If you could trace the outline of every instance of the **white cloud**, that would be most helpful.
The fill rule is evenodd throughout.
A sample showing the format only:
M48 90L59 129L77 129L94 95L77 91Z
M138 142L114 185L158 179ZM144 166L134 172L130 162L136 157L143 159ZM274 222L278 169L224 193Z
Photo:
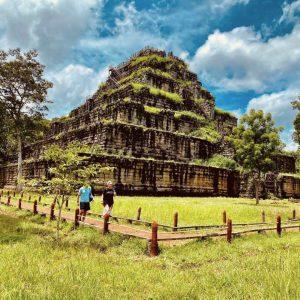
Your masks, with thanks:
M214 1L209 1L209 3L211 7L212 10L218 12L224 12L236 5L246 5L251 1L249 0L212 0Z
M92 24L93 15L92 8L101 5L102 0L82 0L78 1L68 0L2 0L0 3L0 38L1 42L6 48L19 47L24 49L33 48L39 51L42 59L49 67L53 64L63 61L77 43L82 37Z
M296 116L297 111L292 109L291 105L291 101L295 100L300 93L300 89L289 89L277 93L265 94L259 97L251 99L248 104L247 111L251 109L261 109L265 112L270 112L274 119L277 126L284 126L284 130L281 135L281 137L285 144L287 149L292 150L297 149L297 144L294 143L292 139L293 127L293 122Z
M49 99L53 99L53 103L49 105L49 117L60 115L68 114L72 109L78 106L83 103L85 99L93 94L96 90L100 83L104 81L107 77L108 73L108 69L106 69L96 72L92 69L81 65L76 65L70 64L63 69L59 72L52 73L48 75L49 80L51 80L54 84L54 88L49 91Z
M217 88L230 91L247 91L252 90L261 93L270 90L278 90L283 89L300 79L300 25L294 27L293 31L289 34L282 36L272 38L265 42L259 33L255 32L252 27L238 27L229 32L221 32L217 30L209 36L207 40L197 51L191 62L192 67L200 76L202 80Z
M283 14L282 15L279 20L279 24L283 22L288 23L296 23L300 20L300 16L298 15L297 17L297 12L299 15L300 11L300 0L296 0L298 1L294 1L291 3L290 4L285 1L282 7Z

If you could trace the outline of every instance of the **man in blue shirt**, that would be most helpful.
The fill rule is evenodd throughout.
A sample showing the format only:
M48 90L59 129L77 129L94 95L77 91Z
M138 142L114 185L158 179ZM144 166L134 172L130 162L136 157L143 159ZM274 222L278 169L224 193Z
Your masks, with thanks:
M80 209L81 221L84 222L87 211L90 210L90 201L94 200L93 199L92 190L90 185L86 183L79 189L78 195L78 199L80 207Z

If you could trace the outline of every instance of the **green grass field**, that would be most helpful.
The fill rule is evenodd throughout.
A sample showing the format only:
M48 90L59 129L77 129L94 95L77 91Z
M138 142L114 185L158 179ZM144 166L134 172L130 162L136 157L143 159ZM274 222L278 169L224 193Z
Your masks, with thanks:
M232 218L234 223L253 222L261 222L261 211L265 211L267 222L275 222L276 217L279 213L284 221L292 216L292 210L296 209L300 217L300 203L293 203L286 200L261 200L260 205L255 205L255 199L215 197L204 198L180 197L133 197L119 196L115 198L115 203L113 215L131 218L136 218L138 207L142 208L141 218L145 220L150 221L156 220L160 224L172 225L174 212L179 212L179 226L209 224L222 224L222 212L226 210L228 217ZM95 199L92 203L92 212L98 213L102 213L101 197L97 195ZM42 203L52 203L54 196L42 196ZM69 207L74 208L78 207L75 195L69 203ZM31 194L32 201L39 197L35 194ZM29 194L24 194L24 199L28 199Z
M274 233L247 236L235 239L232 244L228 244L224 238L199 242L195 241L172 247L162 244L160 257L151 258L146 255L147 243L143 241L114 234L103 237L98 230L80 227L77 231L73 231L70 224L65 224L61 243L55 241L55 223L23 211L18 211L13 207L0 206L0 299L155 299L300 299L300 232L283 233L281 239ZM116 201L115 214L134 216L138 206L142 206L145 218L155 218L162 222L171 223L170 219L174 210L179 212L182 223L221 223L221 211L225 208L236 221L254 221L260 218L261 209L265 210L271 220L278 212L288 218L293 207L299 212L299 204L294 204L287 201L264 201L258 207L253 204L254 200L215 198L189 198L121 197Z

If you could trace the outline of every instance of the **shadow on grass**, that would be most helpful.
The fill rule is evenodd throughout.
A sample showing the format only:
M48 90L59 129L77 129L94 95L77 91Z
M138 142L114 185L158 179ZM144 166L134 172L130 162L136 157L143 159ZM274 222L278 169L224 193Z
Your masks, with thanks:
M39 225L43 224L39 217L34 217L35 220L32 218L28 220L27 216L25 215L20 216L11 214L6 212L0 212L0 244L9 244L14 243L21 242L33 235L37 235L42 236L49 235L52 231L42 227Z
M289 206L288 205L284 205L280 204L280 205L273 203L274 204L270 203L264 204L263 201L262 199L261 202L259 204L253 203L247 203L239 202L235 204L247 206L261 207L271 207L276 208L274 207L283 208L289 208Z

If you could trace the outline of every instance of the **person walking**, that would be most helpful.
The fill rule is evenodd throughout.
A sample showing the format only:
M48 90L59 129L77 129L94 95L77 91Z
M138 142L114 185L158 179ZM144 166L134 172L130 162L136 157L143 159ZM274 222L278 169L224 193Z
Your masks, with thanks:
M78 200L80 208L80 218L82 222L84 222L86 214L90 209L90 203L93 199L92 189L90 185L87 183L86 183L79 189L78 196Z
M103 208L104 206L103 216L110 216L114 203L114 196L116 196L116 193L113 187L113 185L111 181L108 181L106 185L106 187L103 191Z

